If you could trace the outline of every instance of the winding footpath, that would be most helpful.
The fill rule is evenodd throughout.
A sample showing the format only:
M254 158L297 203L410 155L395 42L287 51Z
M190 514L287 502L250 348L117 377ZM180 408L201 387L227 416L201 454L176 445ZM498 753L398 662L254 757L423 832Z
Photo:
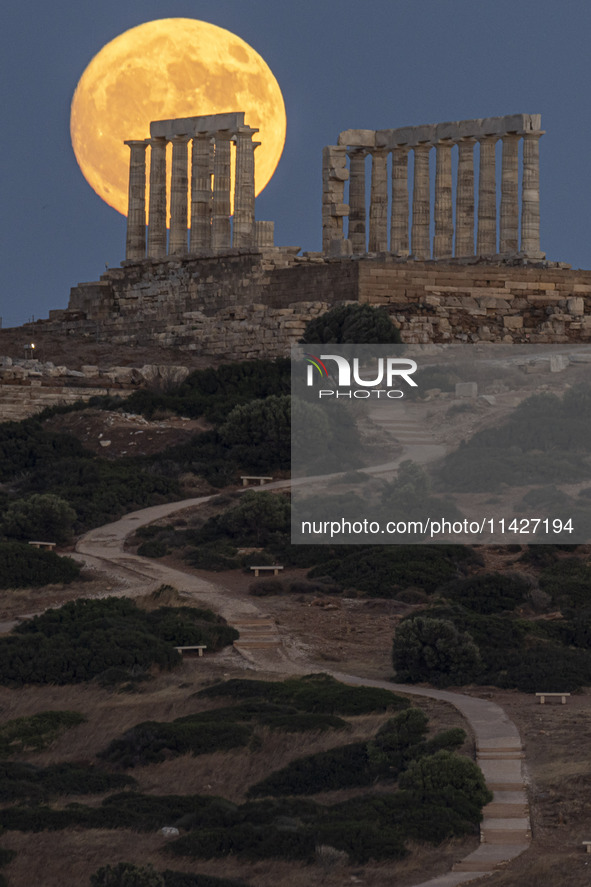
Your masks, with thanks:
M125 541L137 528L207 502L214 497L201 497L152 507L128 514L120 520L93 530L81 537L76 546L77 558L88 566L108 575L118 584L118 593L131 596L144 594L166 584L188 593L201 605L211 606L241 632L235 647L253 666L283 674L304 674L327 669L305 659L288 637L281 637L274 621L254 604L234 598L228 590L198 577L124 551ZM478 762L494 800L484 808L480 847L454 865L451 871L415 887L456 887L493 873L526 850L532 840L524 771L524 757L519 731L501 707L492 702L458 693L372 680L331 670L335 678L349 684L378 687L405 694L429 697L449 703L459 710L470 726L475 737ZM284 481L266 485L264 489L277 489L289 485Z

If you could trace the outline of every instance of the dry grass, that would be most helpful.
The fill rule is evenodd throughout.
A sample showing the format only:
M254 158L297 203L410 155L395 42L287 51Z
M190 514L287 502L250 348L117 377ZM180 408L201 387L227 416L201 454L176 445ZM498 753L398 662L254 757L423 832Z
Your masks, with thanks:
M2 846L18 851L16 859L3 870L9 880L10 887L29 887L33 884L43 887L87 887L91 874L104 865L126 861L141 865L152 864L158 871L166 869L227 877L242 878L253 887L308 887L312 884L327 887L341 887L348 883L359 883L366 887L408 887L420 877L437 873L475 848L475 840L448 842L436 849L417 844L408 858L397 863L382 863L363 866L337 865L331 869L318 864L306 865L299 863L268 860L250 863L231 858L216 860L190 860L170 855L166 851L166 841L160 833L142 834L125 830L78 830L68 829L57 834L49 832L30 834L15 832L6 833L2 839Z

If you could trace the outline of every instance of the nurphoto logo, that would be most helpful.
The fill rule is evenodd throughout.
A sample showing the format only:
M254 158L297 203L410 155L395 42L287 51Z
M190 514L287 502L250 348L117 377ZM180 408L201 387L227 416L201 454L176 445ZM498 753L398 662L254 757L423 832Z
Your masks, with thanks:
M410 377L417 371L417 364L413 359L388 357L376 359L375 366L368 367L364 364L363 371L366 375L371 373L371 378L362 378L359 358L348 359L341 355L331 354L322 354L318 356L308 353L304 353L307 363L307 387L313 387L317 381L326 385L333 384L331 388L319 388L318 393L319 400L324 397L367 398L374 396L379 398L383 396L395 399L404 398L404 390L394 387L395 381L400 384L400 380L412 387L418 387L416 382ZM325 361L333 361L327 369ZM340 388L349 389L341 392ZM355 389L352 384L359 386Z

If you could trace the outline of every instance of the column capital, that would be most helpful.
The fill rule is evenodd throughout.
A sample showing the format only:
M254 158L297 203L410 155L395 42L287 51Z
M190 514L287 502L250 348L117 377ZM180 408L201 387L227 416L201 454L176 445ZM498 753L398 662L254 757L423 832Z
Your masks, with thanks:
M525 131L516 133L516 135L520 136L521 138L530 140L539 138L546 133L546 131L539 131Z
M247 125L239 127L236 131L234 135L249 135L251 136L260 131L258 128L253 128Z
M124 140L124 144L130 147L136 147L140 146L145 149L150 142L149 138L142 140Z

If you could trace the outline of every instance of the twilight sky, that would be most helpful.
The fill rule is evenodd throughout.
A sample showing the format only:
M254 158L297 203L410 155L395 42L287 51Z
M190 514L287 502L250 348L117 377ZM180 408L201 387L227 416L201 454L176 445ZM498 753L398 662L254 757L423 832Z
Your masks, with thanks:
M346 128L386 128L515 113L541 113L545 135L541 141L541 245L549 259L569 262L575 267L591 268L591 71L589 63L591 4L586 0L228 0L53 0L22 0L3 10L0 64L3 101L1 252L0 314L6 328L67 306L70 287L81 281L97 280L107 264L115 267L125 256L125 219L105 204L87 184L75 161L69 134L70 102L78 80L92 57L110 40L133 26L162 17L199 18L234 32L260 53L276 76L283 93L287 114L287 136L284 154L273 179L257 200L256 217L275 220L276 244L301 246L305 250L321 249L321 149Z

